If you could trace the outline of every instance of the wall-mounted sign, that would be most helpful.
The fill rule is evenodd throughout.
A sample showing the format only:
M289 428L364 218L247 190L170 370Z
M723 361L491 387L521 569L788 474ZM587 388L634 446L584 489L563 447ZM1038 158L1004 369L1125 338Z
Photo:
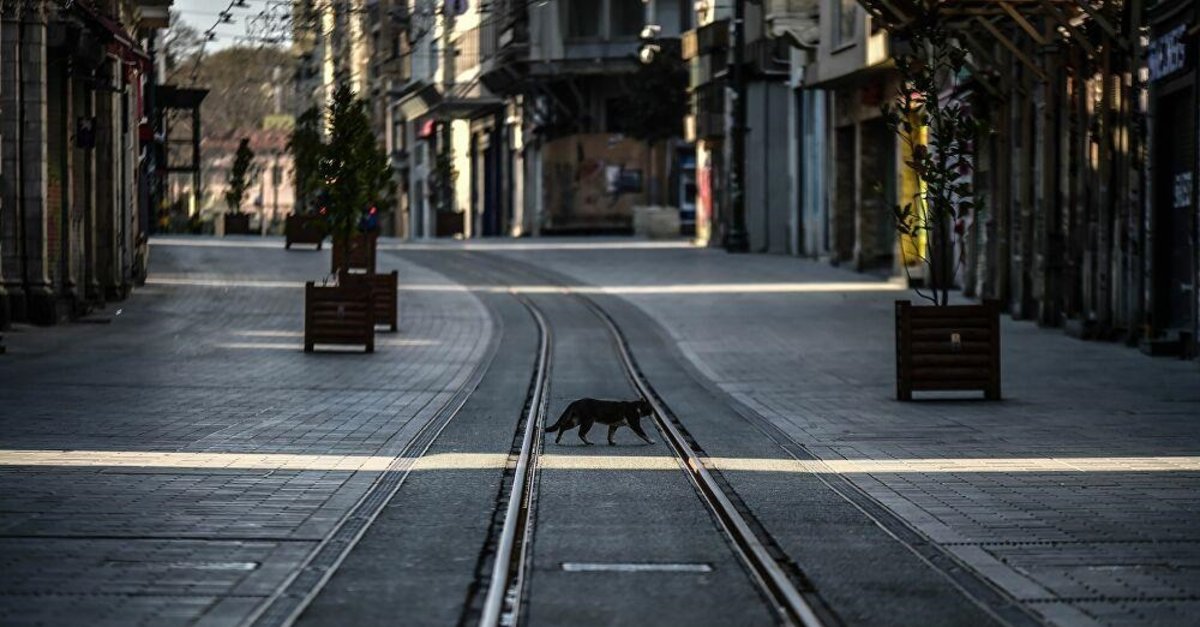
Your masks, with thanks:
M1180 24L1171 30L1151 40L1149 47L1148 63L1151 81L1156 81L1171 75L1183 69L1187 63L1186 25Z
M1173 208L1184 208L1192 206L1193 180L1192 172L1180 172L1175 175L1174 182L1174 199Z
M75 147L86 150L95 148L96 142L96 118L88 116L78 117L77 122L75 138Z

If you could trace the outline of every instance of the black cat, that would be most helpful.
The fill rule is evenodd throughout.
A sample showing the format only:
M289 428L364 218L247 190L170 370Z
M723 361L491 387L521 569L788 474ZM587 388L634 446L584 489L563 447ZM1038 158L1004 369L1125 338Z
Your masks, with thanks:
M569 429L579 426L579 438L587 445L593 444L586 439L586 435L595 422L608 426L608 445L614 445L613 435L620 426L629 426L636 435L649 444L655 444L641 428L640 421L643 416L651 416L654 411L647 400L627 401L601 400L589 398L581 398L570 403L560 416L555 424L544 429L548 433L558 432L554 443L559 443L564 432Z

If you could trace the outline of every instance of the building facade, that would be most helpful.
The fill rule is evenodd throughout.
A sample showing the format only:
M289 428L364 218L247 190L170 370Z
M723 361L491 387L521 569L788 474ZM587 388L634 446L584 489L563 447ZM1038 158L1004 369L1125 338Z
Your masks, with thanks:
M391 90L390 125L410 237L526 235L548 233L628 232L634 207L654 203L678 206L683 193L679 174L688 162L687 148L676 136L650 137L628 124L641 113L631 110L631 82L639 76L643 29L650 23L659 26L652 36L658 46L673 50L691 15L690 3L673 0L603 0L598 2L497 0L489 3L414 1L407 3L401 54L411 59L405 81Z
M949 87L966 93L985 130L975 144L972 176L977 206L958 220L956 284L966 295L999 300L1014 318L1032 320L1086 338L1122 340L1152 354L1194 356L1197 352L1197 260L1195 59L1197 42L1197 0L1133 0L1070 5L940 4L950 34L967 53L967 70ZM864 141L884 148L879 154L899 165L907 159L893 138L867 127L879 99L857 84L858 94L846 94L845 76L867 76L889 88L887 52L867 51L842 67L838 57L861 45L839 48L838 28L848 35L865 25L851 26L854 1L825 0L821 7L822 47L831 49L806 70L806 81L832 92L827 134L829 167L841 172L827 178L831 258L869 267L873 251L899 250L896 234L872 227L864 173L893 171L865 151ZM887 47L898 43L888 28L901 27L914 12L912 0L863 0L869 36ZM904 198L915 190L901 167L893 187ZM840 76L827 82L832 66ZM842 158L851 149L856 160Z
M169 0L52 2L13 0L0 4L0 303L0 327L14 321L49 324L79 316L108 301L123 298L145 273L147 233L157 196L154 180L162 174L161 151L155 149L156 132L154 39L156 30L167 27Z

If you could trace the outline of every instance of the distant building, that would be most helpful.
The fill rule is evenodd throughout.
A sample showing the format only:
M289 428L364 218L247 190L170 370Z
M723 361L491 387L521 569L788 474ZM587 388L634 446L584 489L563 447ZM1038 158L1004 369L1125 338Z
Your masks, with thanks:
M0 316L0 328L13 321L49 324L80 315L111 300L123 298L145 273L147 233L157 205L164 162L155 100L157 88L153 41L158 30L166 27L171 0L76 0L72 2L4 2L0 26Z
M249 178L251 182L242 211L250 215L252 232L266 234L278 234L282 232L284 218L295 209L295 192L291 154L286 149L291 130L285 125L281 128L265 129L249 133L250 145L255 155ZM220 216L228 211L224 195L227 190L230 170L241 136L224 139L211 138L204 141L203 148L204 160L202 189L203 193L195 210L204 221L212 221L215 226L222 223ZM187 194L176 194L177 198Z
M648 22L662 25L660 39L677 41L689 12L677 1L607 0L592 2L500 0L484 3L417 0L379 13L407 26L394 37L381 36L385 50L407 59L392 79L389 142L400 179L401 207L410 237L522 235L552 232L618 232L630 230L633 206L662 201L678 205L679 140L650 144L632 138L624 125L630 116L619 107L638 65L639 35Z

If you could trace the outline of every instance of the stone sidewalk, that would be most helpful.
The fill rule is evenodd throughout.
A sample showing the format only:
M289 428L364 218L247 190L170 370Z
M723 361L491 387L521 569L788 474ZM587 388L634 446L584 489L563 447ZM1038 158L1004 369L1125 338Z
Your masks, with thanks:
M376 354L302 354L303 280L320 278L328 271L329 252L283 251L282 240L177 238L153 240L149 284L93 319L107 324L76 324L48 329L20 329L4 335L9 354L0 359L0 624L237 624L275 593L375 482L380 461L396 457L417 431L462 387L485 354L495 329L478 299L434 272L382 255L379 266L401 273L400 333L377 335Z
M543 244L467 245L574 276L587 289L618 295L637 305L665 327L698 371L827 462L821 472L840 472L916 529L1050 621L1065 624L1190 624L1200 607L1200 370L1195 363L1149 358L1123 346L1079 341L1029 323L1006 320L1003 325L1004 402L994 403L964 399L901 403L894 400L893 301L910 295L898 286L815 262L765 255L733 256L714 250L613 243L598 247L552 239Z

